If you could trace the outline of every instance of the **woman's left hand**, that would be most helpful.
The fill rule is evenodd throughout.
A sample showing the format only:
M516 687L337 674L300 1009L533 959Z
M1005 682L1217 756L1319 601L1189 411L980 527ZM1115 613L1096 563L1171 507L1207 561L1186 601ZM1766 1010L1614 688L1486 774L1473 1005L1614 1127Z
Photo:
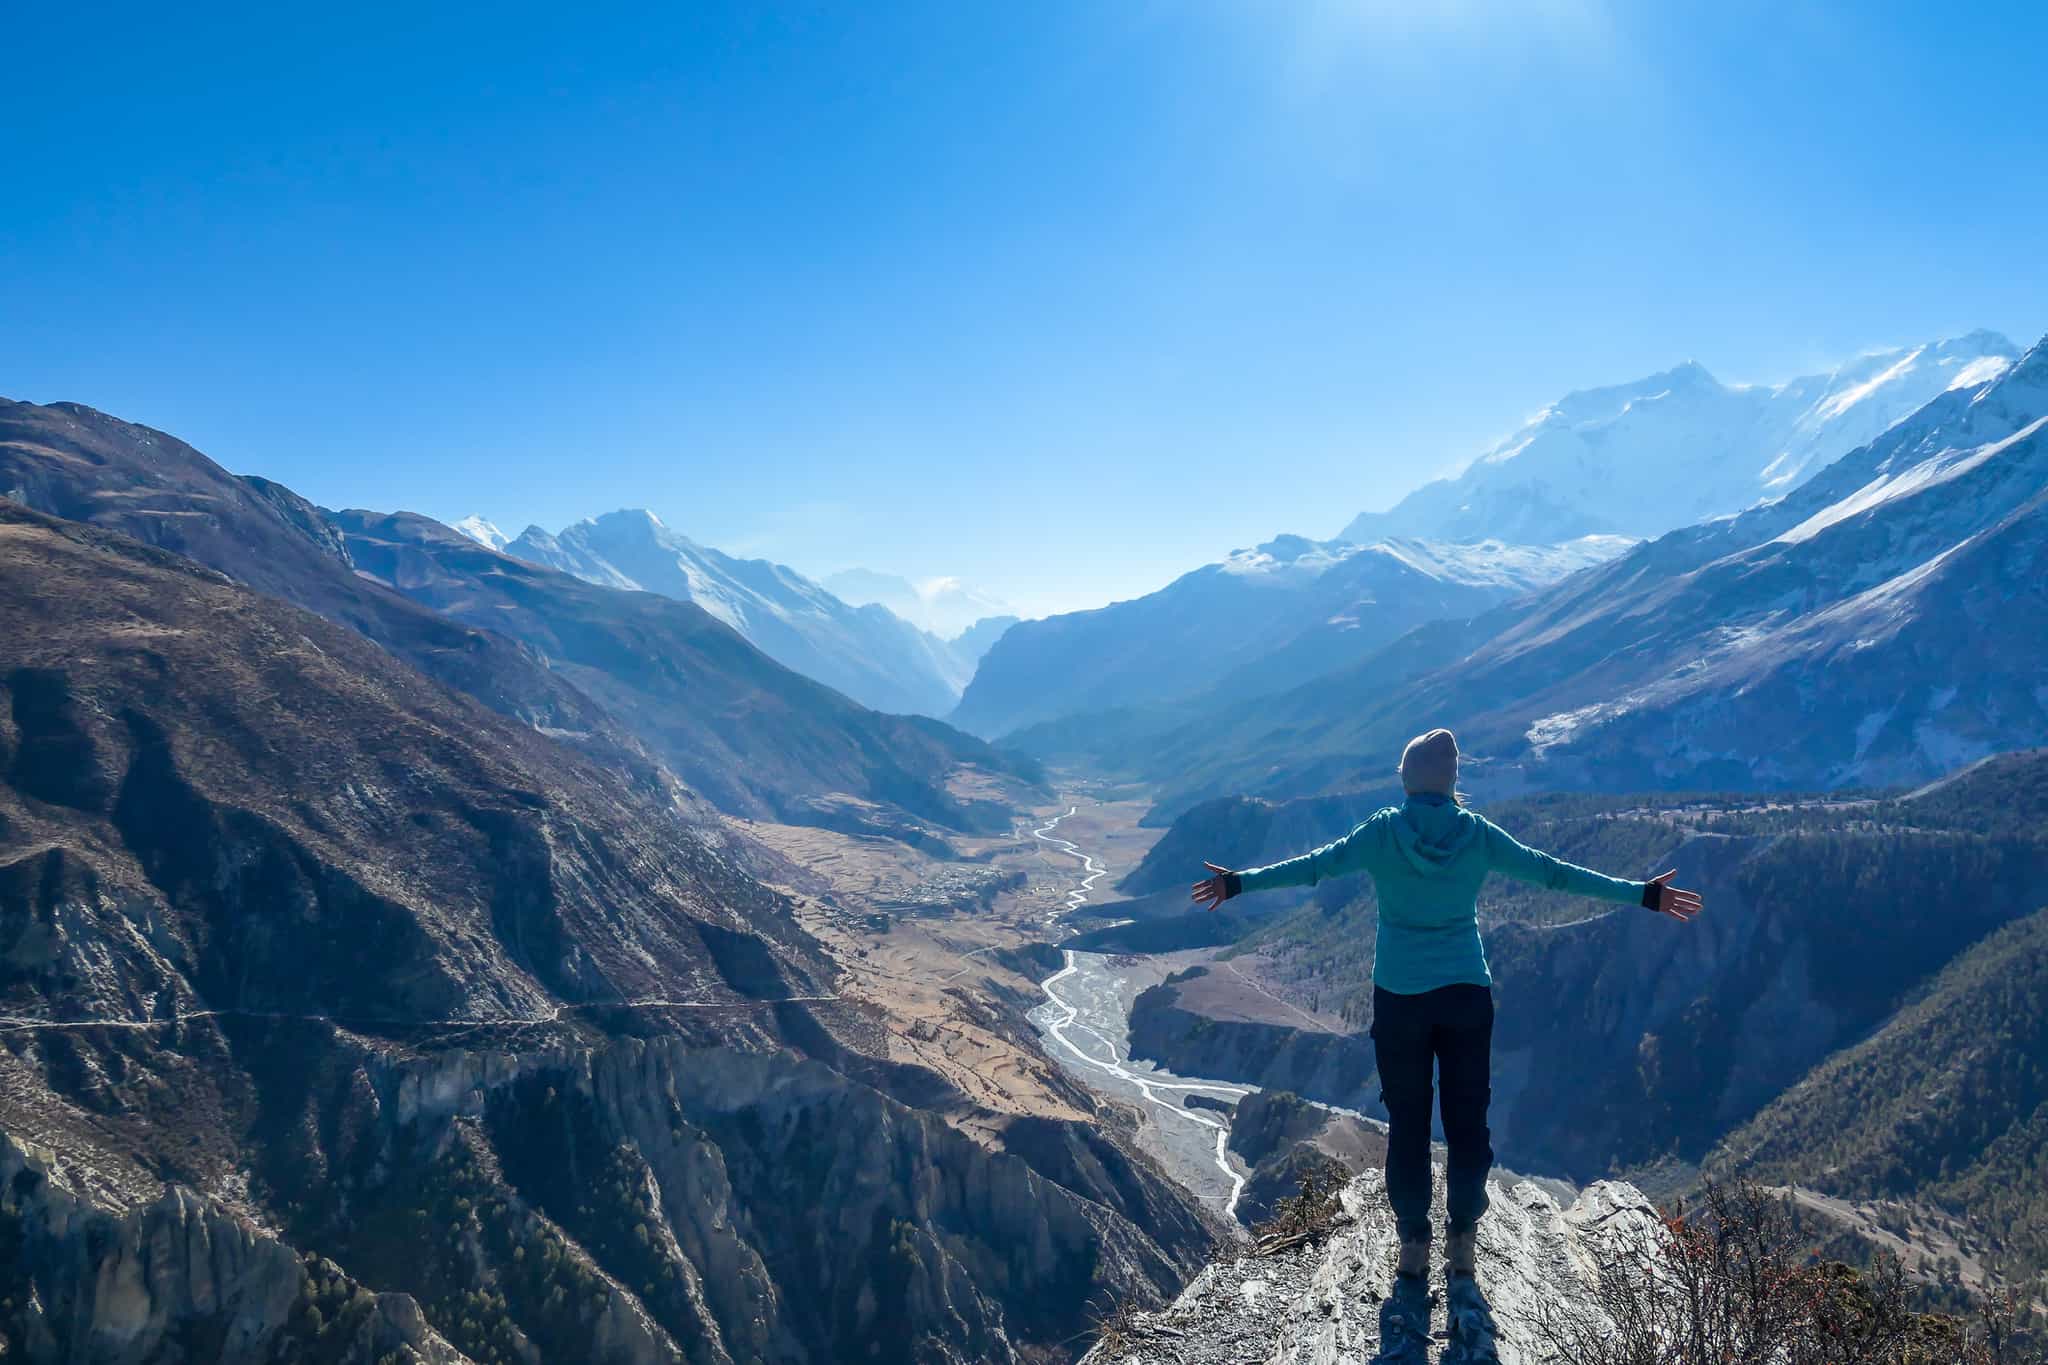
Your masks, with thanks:
M1213 875L1192 885L1191 896L1196 903L1213 912L1233 894L1229 886L1230 870L1205 860L1204 865Z

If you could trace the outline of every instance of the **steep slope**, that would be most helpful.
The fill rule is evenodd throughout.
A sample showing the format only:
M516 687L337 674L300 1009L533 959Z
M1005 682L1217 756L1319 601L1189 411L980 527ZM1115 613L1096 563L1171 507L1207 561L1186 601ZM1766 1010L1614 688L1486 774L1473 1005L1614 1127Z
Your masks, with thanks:
M358 577L340 536L313 505L269 480L236 478L175 437L72 403L37 405L0 399L0 496L58 517L104 526L198 561L259 592L295 603L356 631L435 679L475 697L499 713L548 730L606 763L639 770L648 783L656 782L655 765L597 705L517 643L500 635L455 622Z
M2030 908L2000 891L2048 879L2048 846L2038 825L1990 820L1982 809L1952 822L1933 794L1913 800L1763 803L1745 797L1542 797L1487 809L1516 836L1588 866L1637 877L1670 867L1707 895L1708 914L1684 927L1634 909L1615 910L1496 877L1483 888L1479 909L1498 1000L1493 1122L1496 1146L1510 1165L1586 1178L1670 1156L1696 1161L1838 1049L1857 1044L1923 989L1934 972ZM1347 1036L1199 1018L1174 984L1141 995L1132 1014L1133 1050L1182 1073L1291 1088L1309 1097L1377 1113L1368 1040L1376 903L1369 878L1328 882L1294 913L1253 928L1238 950L1258 956L1258 976L1297 1000L1341 1015L1357 1031ZM1295 851L1343 833L1359 818L1355 803L1321 797L1264 810L1249 802L1188 817L1216 842L1271 853ZM1263 831L1276 823L1294 828L1293 847L1273 846ZM1350 1047L1350 1065L1325 1065L1332 1051Z
M1589 1326L1606 1325L1596 1306L1598 1267L1660 1235L1658 1210L1634 1187L1613 1181L1593 1185L1566 1208L1534 1184L1494 1185L1490 1212L1478 1226L1478 1283L1447 1284L1435 1269L1430 1284L1401 1289L1394 1274L1397 1241L1380 1171L1370 1170L1342 1189L1331 1235L1268 1253L1223 1257L1208 1265L1169 1308L1125 1319L1084 1359L1094 1365L1174 1360L1189 1365L1234 1365L1251 1359L1277 1365L1330 1365L1334 1362L1428 1362L1435 1353L1429 1319L1438 1302L1465 1321L1464 1338L1490 1340L1486 1354L1454 1346L1441 1360L1497 1360L1506 1365L1545 1365L1563 1359L1545 1330L1549 1312L1561 1304L1580 1306Z
M790 901L752 881L720 828L423 676L354 633L158 549L0 501L0 1128L5 1181L0 1265L27 1267L38 1289L0 1302L0 1333L29 1360L368 1359L661 1361L1008 1360L1059 1353L1091 1299L1170 1288L1205 1239L1188 1204L1094 1129L1039 1120L1013 1152L1004 1125L928 1074L889 1061L872 1018L835 998L836 967L796 923Z
M1996 333L1980 331L1955 339L1865 355L1829 373L1804 377L1779 385L1725 386L1694 362L1627 384L1570 393L1454 477L1425 485L1387 512L1361 515L1346 527L1341 538L1364 542L1391 535L1462 540L1491 537L1542 542L1595 533L1653 536L1781 495L1835 458L1874 439L1947 389L1982 384L2018 357L2017 348Z
M10 724L0 736L13 890L63 915L33 935L33 952L10 959L7 1004L49 1018L160 1018L200 1008L419 1021L535 1017L557 1002L596 1005L646 998L713 1000L818 992L827 967L777 898L746 878L718 825L649 796L542 735L429 682L363 638L162 551L0 501L0 623Z
M999 735L1076 713L1171 701L1214 690L1221 702L1269 691L1359 657L1427 620L1469 616L1620 552L1627 542L1605 537L1553 546L1445 545L1396 540L1365 546L1287 536L1183 576L1156 593L1103 608L1020 623L1007 631L983 659L952 720L977 733Z
M762 560L741 560L696 543L664 526L650 511L620 511L577 523L552 536L534 526L497 550L609 587L637 588L695 604L735 630L775 660L880 711L940 716L953 708L965 679L947 645L880 606L852 607L794 570Z
M2048 346L2038 345L1989 383L1950 391L1778 501L1673 534L1456 629L1413 636L1377 657L1263 701L1258 714L1190 749L1177 731L1153 741L1156 770L1179 769L1173 804L1229 789L1293 792L1379 770L1401 741L1429 722L1451 721L1480 760L1473 782L1498 793L1531 787L1801 788L1918 783L1987 753L2048 740L2048 695L2036 688L2048 618L2039 564L2048 530Z
M1019 623L1021 618L1011 615L1000 615L978 619L951 641L953 652L965 669L965 677L970 681L981 660L1009 628Z
M776 663L706 611L663 594L610 588L485 549L427 517L347 511L327 514L359 570L456 620L493 629L525 642L645 739L655 752L725 810L919 839L921 823L959 830L1004 828L1009 806L994 800L955 797L948 786L955 778L975 776L984 784L1024 786L1036 779L1033 770L934 720L876 713Z
M2041 910L1991 936L1949 965L1925 992L1868 1039L1831 1057L1719 1146L1708 1167L1735 1170L1775 1184L1796 1185L1851 1199L1891 1199L1933 1204L1987 1234L1990 1263L2009 1278L2023 1281L2048 1270L2048 910Z
M111 528L194 559L257 591L298 604L353 630L433 677L662 792L674 785L661 763L730 812L918 836L919 825L982 826L996 815L947 795L945 784L960 764L994 760L982 746L933 722L877 715L775 664L700 610L641 594L607 593L491 555L479 582L437 596L423 586L394 592L389 563L357 564L343 530L320 509L268 479L236 477L173 437L73 404L0 403L0 493L44 512ZM515 612L500 588L533 597L536 606ZM376 558L375 540L357 533L355 543ZM472 545L429 522L444 541ZM589 688L609 693L600 705Z
M371 1292L320 1256L304 1256L220 1204L174 1186L153 1201L117 1213L95 1203L87 1188L91 1173L71 1166L55 1154L0 1135L0 1279L10 1290L0 1313L0 1335L11 1357L42 1361L74 1358L79 1323L100 1326L97 1359L153 1360L203 1359L216 1365L258 1365L277 1360L313 1362L394 1362L403 1365L469 1365L469 1360L429 1326L411 1295ZM178 1254L185 1248L204 1248L204 1257Z
M1249 1169L1237 1212L1241 1221L1254 1228L1276 1216L1283 1201L1300 1198L1304 1184L1327 1178L1334 1169L1353 1177L1372 1167L1384 1168L1387 1150L1385 1126L1310 1102L1284 1090L1261 1090L1245 1095L1232 1112L1228 1147Z

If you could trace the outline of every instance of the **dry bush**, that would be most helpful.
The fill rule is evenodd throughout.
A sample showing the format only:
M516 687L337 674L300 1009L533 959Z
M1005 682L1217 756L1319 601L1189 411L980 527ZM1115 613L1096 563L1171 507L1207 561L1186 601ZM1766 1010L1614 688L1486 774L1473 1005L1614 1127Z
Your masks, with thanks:
M1298 1194L1282 1200L1276 1205L1274 1217L1253 1230L1253 1248L1261 1255L1292 1246L1325 1239L1335 1227L1342 1211L1339 1195L1350 1179L1350 1173L1342 1163L1331 1158L1307 1165L1300 1174Z
M1589 1303L1545 1303L1537 1334L1561 1359L1577 1365L2048 1365L2036 1325L2027 1321L2016 1299L1988 1304L1974 1327L1952 1317L1913 1311L1906 1279L1896 1261L1886 1259L1869 1273L1815 1258L1797 1236L1786 1205L1755 1184L1708 1185L1696 1206L1668 1217L1659 1235L1611 1247Z
M1314 1244L1326 1240L1344 1216L1339 1195L1352 1178L1348 1168L1332 1157L1306 1163L1298 1176L1298 1194L1278 1201L1271 1218L1251 1228L1249 1240L1237 1239L1212 1246L1212 1260L1232 1262L1248 1257L1269 1255L1305 1244Z

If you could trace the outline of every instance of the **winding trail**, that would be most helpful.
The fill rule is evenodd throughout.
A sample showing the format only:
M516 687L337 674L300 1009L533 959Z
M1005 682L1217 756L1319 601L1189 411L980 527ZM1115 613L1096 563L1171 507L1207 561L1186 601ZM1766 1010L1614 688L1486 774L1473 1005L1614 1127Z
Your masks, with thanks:
M1187 1108L1163 1095L1198 1093L1236 1100L1255 1091L1255 1087L1228 1083L1162 1079L1157 1073L1133 1070L1116 1042L1093 1023L1082 1021L1079 996L1063 995L1057 988L1077 977L1083 968L1082 956L1101 963L1101 956L1063 948L1064 967L1040 984L1048 1002L1038 1012L1045 1034L1077 1064L1128 1086L1156 1110L1163 1134L1175 1123L1200 1129L1213 1136L1213 1163L1230 1187L1227 1196L1202 1196L1223 1199L1223 1216L1234 1219L1246 1178L1232 1167L1227 1154L1228 1122L1209 1113ZM1062 915L1085 906L1095 882L1108 870L1071 841L1051 835L1060 822L1078 811L1072 808L1034 831L1034 836L1081 861L1086 875L1077 888L1068 892ZM1093 1044L1084 1048L1072 1035L1077 1032ZM1047 918L1048 925L1058 922L1059 914Z
M756 1000L744 999L714 1001L694 1000L645 999L636 1001L599 1001L551 1005L545 1013L463 1018L408 1019L292 1013L231 1008L187 1011L156 1019L134 1020L101 1019L52 1020L23 1016L0 1016L0 1034L61 1030L111 1029L150 1030L207 1018L249 1018L285 1022L325 1022L344 1028L424 1029L447 1028L529 1027L559 1022L565 1014L589 1010L703 1009L758 1008L788 1003L837 1000L836 993Z

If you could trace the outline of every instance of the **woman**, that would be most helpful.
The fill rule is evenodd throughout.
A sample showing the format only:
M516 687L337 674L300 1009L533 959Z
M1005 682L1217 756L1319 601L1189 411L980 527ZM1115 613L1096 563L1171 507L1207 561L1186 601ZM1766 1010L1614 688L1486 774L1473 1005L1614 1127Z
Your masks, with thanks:
M1470 1277L1474 1272L1477 1221L1487 1206L1486 1179L1493 1159L1487 1122L1493 1007L1491 979L1476 921L1476 895L1487 873L1496 871L1558 890L1634 904L1687 922L1704 907L1700 895L1670 885L1671 871L1645 882L1618 880L1526 847L1484 818L1464 808L1457 792L1458 749L1452 732L1439 727L1407 744L1399 768L1406 798L1402 806L1382 809L1344 837L1309 853L1262 868L1234 872L1206 863L1212 875L1191 887L1194 900L1211 910L1242 892L1306 885L1362 869L1371 874L1379 898L1371 1033L1389 1122L1386 1186L1400 1236L1399 1274L1426 1276L1431 1238L1429 1146L1433 1062L1442 1075L1441 1113L1448 1152L1447 1274Z

